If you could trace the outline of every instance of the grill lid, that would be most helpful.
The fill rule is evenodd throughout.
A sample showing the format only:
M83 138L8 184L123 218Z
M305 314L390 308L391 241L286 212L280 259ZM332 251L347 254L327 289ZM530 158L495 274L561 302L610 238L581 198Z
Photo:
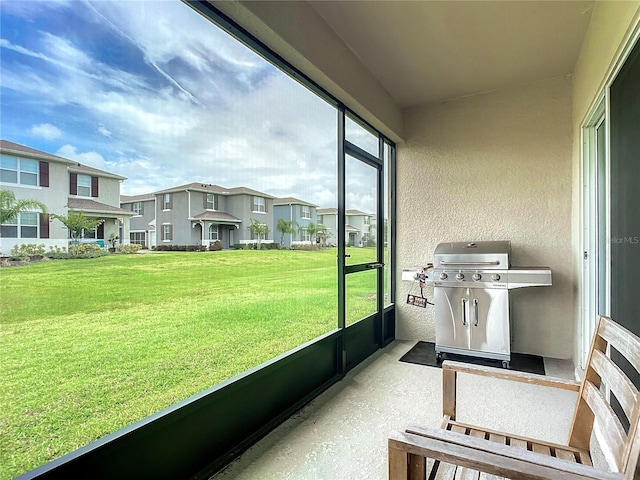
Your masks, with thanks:
M510 254L511 246L510 241L488 241L484 242L445 242L438 245L434 253L434 268L439 269L443 269L447 268L452 269L508 269L510 266Z

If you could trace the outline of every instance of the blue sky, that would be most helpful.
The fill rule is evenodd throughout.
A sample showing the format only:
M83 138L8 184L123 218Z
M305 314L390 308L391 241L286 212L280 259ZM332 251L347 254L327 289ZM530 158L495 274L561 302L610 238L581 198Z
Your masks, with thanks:
M180 1L45 1L0 1L0 50L1 138L19 143L128 177L122 187L122 194L139 194L194 181L212 183L227 187L245 186L277 196L293 196L327 207L336 205L336 111ZM353 168L350 208L373 209L372 193Z

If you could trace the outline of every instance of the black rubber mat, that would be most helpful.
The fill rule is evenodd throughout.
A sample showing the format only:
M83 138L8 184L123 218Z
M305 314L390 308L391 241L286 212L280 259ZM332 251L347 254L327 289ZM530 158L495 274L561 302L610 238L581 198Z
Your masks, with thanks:
M420 341L399 360L403 362L436 367L441 367L441 364L436 360L435 349L435 343ZM510 369L520 371L543 375L545 375L543 358L539 356L526 354L511 353ZM499 360L495 360L478 357L444 353L443 360L452 360L480 365L502 368L502 362Z

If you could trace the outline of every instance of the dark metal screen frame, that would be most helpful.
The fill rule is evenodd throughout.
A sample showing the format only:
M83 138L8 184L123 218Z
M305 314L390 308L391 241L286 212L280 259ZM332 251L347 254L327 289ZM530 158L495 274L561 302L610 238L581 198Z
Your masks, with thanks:
M345 233L344 156L347 152L370 164L379 165L380 160L344 139L345 114L378 136L380 159L385 145L390 146L389 173L391 181L389 221L392 260L395 252L395 144L309 78L206 1L182 1L204 16L336 108L338 128L343 140L338 142L338 155L344 160L338 163L338 188L340 192L338 204L338 273L339 277L338 302L342 312L336 329L237 376L180 402L23 475L19 479L60 479L87 477L96 479L153 477L157 480L183 478L199 479L208 478L326 389L338 381L352 368L380 347L392 341L395 336L395 311L393 303L384 308L382 268L378 268L378 313L345 328L344 311L345 246L343 241ZM378 259L383 259L384 232L383 177L379 169L377 216L383 223L383 228L377 228ZM394 292L393 282L390 287L393 302Z

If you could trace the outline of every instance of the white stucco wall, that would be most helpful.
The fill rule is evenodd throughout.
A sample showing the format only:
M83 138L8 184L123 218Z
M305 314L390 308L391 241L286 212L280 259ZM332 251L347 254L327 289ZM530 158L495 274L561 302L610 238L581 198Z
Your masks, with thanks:
M492 93L468 97L408 111L405 117L406 143L398 146L397 198L398 294L397 337L403 339L435 340L433 306L424 309L406 305L403 301L409 291L409 283L400 281L399 274L403 268L430 262L436 245L442 241L512 240L512 265L542 265L552 267L554 286L514 290L512 296L512 351L562 358L572 357L573 315L576 279L571 248L571 221L572 83L570 78L562 77Z
M617 67L640 19L640 1L627 1L625 2L597 2L594 7L589 26L574 71L573 120L573 140L572 183L573 190L572 205L572 231L574 248L573 253L576 270L575 274L581 281L582 267L582 243L581 233L582 229L581 176L581 132L586 118L597 99L604 91L605 85ZM582 298L577 294L574 321L576 334L574 338L573 355L577 366L581 355L583 329L582 316Z

